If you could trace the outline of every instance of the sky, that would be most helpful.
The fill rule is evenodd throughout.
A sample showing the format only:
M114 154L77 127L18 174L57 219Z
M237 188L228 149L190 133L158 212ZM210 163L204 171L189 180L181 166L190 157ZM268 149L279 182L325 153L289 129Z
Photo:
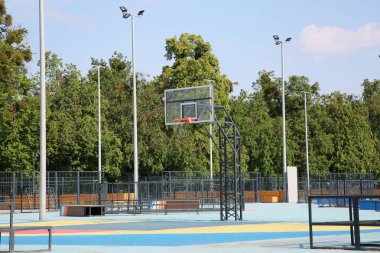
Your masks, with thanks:
M275 46L272 35L277 35L283 40L292 36L292 41L284 46L285 78L291 75L302 75L308 77L311 83L318 82L320 86L320 93L327 94L336 91L360 96L362 92L362 83L364 79L380 79L380 0L209 0L45 0L45 37L46 49L59 55L65 63L75 64L85 75L91 67L91 57L108 60L115 51L123 53L130 61L132 52L131 45L131 19L123 19L119 7L124 5L132 14L145 9L144 17L135 19L136 70L146 75L149 80L160 74L163 66L172 64L165 59L165 40L186 33L198 34L211 44L214 53L219 60L222 73L226 74L231 81L238 83L234 92L235 96L242 89L252 92L252 84L258 77L258 72L262 70L274 71L276 76L281 76L281 50L279 46ZM31 73L38 70L36 66L39 59L39 13L38 0L5 0L7 10L13 17L14 25L21 26L28 30L27 42L34 53L33 60L28 66Z

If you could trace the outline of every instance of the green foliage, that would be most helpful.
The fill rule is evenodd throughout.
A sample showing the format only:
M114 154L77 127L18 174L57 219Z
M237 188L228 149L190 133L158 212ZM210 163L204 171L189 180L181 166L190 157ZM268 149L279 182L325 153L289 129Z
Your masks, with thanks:
M209 171L209 138L202 127L195 125L166 127L164 123L163 94L164 89L206 85L210 82L215 86L215 102L228 108L243 138L242 162L244 170L260 172L264 175L282 174L282 80L272 72L261 71L252 87L252 92L242 91L235 97L230 95L233 84L220 70L218 59L212 52L211 45L198 35L184 33L180 36L167 39L165 56L171 65L163 66L162 73L149 82L138 73L137 86L139 167L141 175L156 175L165 170ZM304 91L308 92L307 99L310 169L313 174L334 172L369 173L380 174L380 80L364 80L362 99L337 92L325 95L319 94L319 83L310 84L309 78L302 76L292 76L285 82L286 111L287 163L298 167L301 172L306 171L304 105ZM56 54L46 53L47 106L47 136L48 170L97 170L98 150L97 71L90 70L85 77L73 64L65 64ZM12 26L12 18L6 11L4 0L0 0L0 169L8 171L22 170L28 172L39 169L39 77L28 78L25 63L31 60L32 53L24 42L27 30ZM92 65L102 65L101 74L102 169L114 180L119 180L122 175L133 174L133 111L131 63L120 53L114 53L108 61L92 59ZM218 165L218 156L214 148L214 164Z
M307 92L309 140L309 155L311 174L325 174L331 172L364 173L379 173L379 143L374 131L378 125L373 124L380 108L376 108L376 102L379 86L377 82L372 83L365 80L363 86L365 87L364 102L351 96L339 93L334 93L322 96L318 93L319 87L317 83L310 85L308 78L301 76L291 76L285 86L287 154L287 165L296 165L301 172L306 170L304 104L304 92ZM280 174L282 170L282 146L281 79L274 76L273 72L262 71L253 85L254 92L250 94L244 91L236 98L232 98L232 114L243 137L243 142L248 154L248 167L250 171L258 171L265 175Z
M6 12L5 3L1 0L0 3L0 144L0 168L7 171L21 170L28 171L32 170L36 163L38 152L37 138L38 134L38 114L36 110L38 107L38 101L32 94L33 89L31 81L25 75L26 71L24 67L25 63L31 60L31 53L29 49L23 42L26 35L26 30L21 28L14 28L12 25L12 17Z
M156 78L155 82L160 89L158 90L161 92L166 89L175 88L180 88L196 86L208 85L211 80L215 90L214 94L216 103L222 105L228 105L228 96L232 89L233 84L226 76L221 74L218 60L211 50L211 45L203 40L202 36L184 33L179 38L175 37L166 40L166 55L167 60L174 60L173 66L164 66L161 74Z

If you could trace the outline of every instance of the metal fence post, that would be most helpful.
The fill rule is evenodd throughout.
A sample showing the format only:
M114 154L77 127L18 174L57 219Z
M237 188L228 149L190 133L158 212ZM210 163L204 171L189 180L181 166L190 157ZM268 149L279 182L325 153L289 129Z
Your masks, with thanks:
M304 197L305 201L305 202L309 200L307 200L307 196L311 195L310 194L309 190L312 190L310 189L309 188L307 182L307 176L305 179L304 185L305 184L304 190L305 188L305 193L306 193Z
M200 191L201 197L201 210L203 210L204 200L204 188L203 177L201 180L201 193Z
M36 202L37 203L36 199L35 188L35 173L33 170L32 177L32 186L33 202L33 207L35 210L36 206Z
M77 203L79 206L80 202L80 173L81 172L77 171Z
M21 205L20 209L22 213L23 211L23 174L21 171L20 176L20 189L21 201Z
M58 188L58 178L57 171L56 171L54 176L55 186L55 193L57 200L57 204L59 205L56 207L60 209L60 200Z
M64 175L62 178L61 191L61 195L65 194L64 193L64 188L65 184Z
M14 171L12 174L12 191L11 198L13 203L15 202L16 186L16 176Z
M47 198L47 209L50 210L50 195L49 197L50 193L51 193L50 190L48 192L49 194L45 195ZM50 186L50 176L49 172L46 173L47 181L47 186L46 191L48 190Z
M361 178L360 181L360 194L363 195L363 183Z

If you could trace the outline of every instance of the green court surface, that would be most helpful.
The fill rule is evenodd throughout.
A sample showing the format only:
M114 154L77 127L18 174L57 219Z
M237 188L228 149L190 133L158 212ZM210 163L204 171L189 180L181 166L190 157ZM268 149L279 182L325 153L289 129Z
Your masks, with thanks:
M219 213L215 212L193 213L179 213L130 215L124 214L95 217L61 217L58 212L48 213L47 221L38 221L38 213L20 214L15 214L15 226L24 226L53 225L53 252L200 252L302 252L306 251L319 252L327 252L331 250L309 250L307 204L288 204L276 203L270 204L258 203L256 204L247 204L242 221L219 221ZM348 227L324 227L314 227L315 245L348 245L350 239ZM45 249L48 240L46 231L27 231L16 234L16 250ZM313 219L323 221L348 220L348 208L330 208L313 206ZM380 228L362 229L362 241L380 241ZM373 211L360 211L361 219L379 219L380 213ZM8 225L9 214L1 214L0 221L3 227ZM1 250L5 250L8 242L8 235L3 233L1 243Z

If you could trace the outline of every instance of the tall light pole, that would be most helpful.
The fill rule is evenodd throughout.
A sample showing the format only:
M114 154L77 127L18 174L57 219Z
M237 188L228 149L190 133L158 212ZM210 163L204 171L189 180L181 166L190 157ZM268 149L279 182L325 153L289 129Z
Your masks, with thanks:
M98 88L98 175L99 183L101 183L102 177L101 173L102 171L101 165L102 166L101 160L102 162L101 147L101 97L100 78L100 69L102 66L100 65L95 66L95 68L96 70L97 68Z
M143 16L144 10L139 11L137 15L132 14L127 11L126 7L122 6L120 8L121 12L122 10L123 18L127 18L131 17L132 35L132 56L133 78L133 125L134 130L133 134L134 154L134 198L138 200L139 193L138 184L139 180L138 161L138 157L137 124L137 113L136 82L136 74L135 57L134 34L134 18Z
M273 37L276 45L281 45L281 62L282 82L282 124L283 144L283 184L284 198L284 202L287 202L287 192L286 194L287 189L286 184L287 172L286 151L286 137L285 116L285 91L284 70L284 50L283 48L284 42L280 40L278 36L274 35ZM287 43L291 41L291 37L288 37L285 41L285 43Z
M44 0L39 0L39 12L40 34L40 166L39 189L39 220L45 220L46 214L46 98L45 75L45 49L44 26Z
M307 191L309 195L310 193L311 188L310 181L309 162L308 145L308 131L307 114L307 93L309 92L304 92L304 101L305 119L305 134L306 152L306 162L307 180Z

